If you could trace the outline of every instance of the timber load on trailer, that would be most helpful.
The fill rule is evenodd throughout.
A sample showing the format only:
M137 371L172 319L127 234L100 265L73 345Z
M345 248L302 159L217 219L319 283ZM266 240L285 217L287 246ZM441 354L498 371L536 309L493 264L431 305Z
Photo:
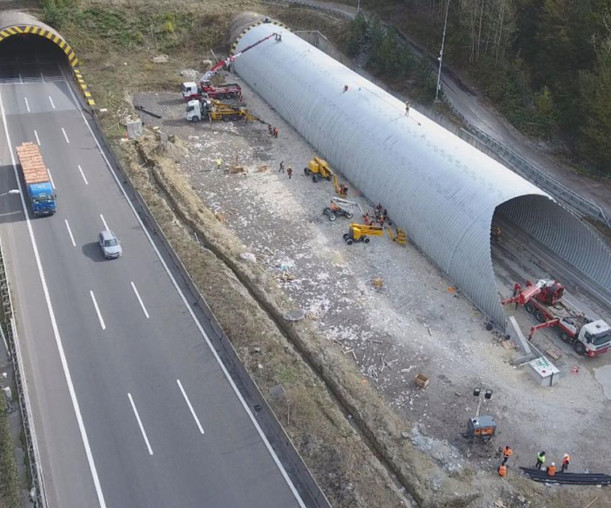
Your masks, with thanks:
M38 145L30 142L25 142L16 149L33 213L38 216L43 215L53 215L56 211L56 198L51 180L47 169L42 158Z

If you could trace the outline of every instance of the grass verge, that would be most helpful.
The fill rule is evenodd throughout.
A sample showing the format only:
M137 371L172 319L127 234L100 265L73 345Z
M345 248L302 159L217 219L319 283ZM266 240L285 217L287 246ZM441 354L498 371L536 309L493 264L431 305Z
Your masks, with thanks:
M15 458L13 442L9 425L8 415L4 410L7 406L7 401L4 392L0 390L0 493L0 506L10 508L16 508L21 506L20 499L20 487Z

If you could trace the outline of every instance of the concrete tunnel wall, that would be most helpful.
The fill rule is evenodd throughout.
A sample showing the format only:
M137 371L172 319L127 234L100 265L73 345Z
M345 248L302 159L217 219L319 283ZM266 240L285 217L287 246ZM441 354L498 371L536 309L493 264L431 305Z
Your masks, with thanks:
M405 104L279 25L264 22L262 17L245 14L233 20L231 31L234 38L233 51L238 51L274 32L281 34L281 42L271 39L234 61L235 71L317 150L331 165L342 173L372 201L383 203L395 223L406 229L409 239L424 251L485 314L501 327L505 328L505 318L493 272L490 242L491 223L497 207L513 221L562 257L605 286L611 288L611 253L601 240L544 192L412 108L408 117L405 113Z

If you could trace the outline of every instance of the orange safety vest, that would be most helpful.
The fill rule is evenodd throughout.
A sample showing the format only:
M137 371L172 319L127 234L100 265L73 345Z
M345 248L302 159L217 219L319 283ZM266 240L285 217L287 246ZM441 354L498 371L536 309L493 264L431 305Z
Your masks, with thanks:
M504 457L511 457L513 453L510 447L505 447L504 452Z
M498 472L499 476L505 476L507 472L507 468L505 465L501 465L500 467L499 465Z
M556 466L550 466L547 468L547 472L548 476L554 476L556 472Z

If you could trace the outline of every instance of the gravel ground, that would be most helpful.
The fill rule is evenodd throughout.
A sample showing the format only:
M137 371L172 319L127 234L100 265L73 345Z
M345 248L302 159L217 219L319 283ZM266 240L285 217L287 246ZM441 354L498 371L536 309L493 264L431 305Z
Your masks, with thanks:
M551 389L536 386L524 367L511 366L521 354L501 346L500 333L485 330L485 318L411 243L403 247L385 238L373 238L369 244L345 245L341 235L347 231L348 220L340 218L332 224L320 213L334 194L332 185L325 181L314 184L302 171L315 151L249 88L241 82L250 111L280 129L278 140L270 137L265 124L236 122L190 124L183 120L184 105L177 93L142 93L133 102L164 116L160 121L141 113L144 123L161 126L165 132L179 136L189 147L188 157L177 156L177 163L205 203L241 240L264 268L275 276L286 295L317 324L329 340L329 347L339 348L355 360L364 376L377 388L397 414L409 421L412 443L435 458L447 471L458 471L467 464L494 471L498 461L498 447L508 443L514 448L513 464L530 465L538 450L545 449L550 460L559 459L565 451L573 455L572 470L605 470L611 446L606 440L592 439L611 424L608 358L589 360L577 358L546 330L536 340L544 349L551 344L563 352L558 364L563 378ZM497 436L491 445L469 444L461 436L478 403L471 393L475 386L494 390L493 398L482 406L482 413L494 416L499 424ZM498 266L499 289L506 295L511 294L512 274ZM424 391L415 386L413 379L418 372L430 377L430 384ZM373 208L349 183L349 199L356 199L365 210ZM514 314L525 330L533 324L522 308ZM277 171L281 159L295 170L292 179ZM230 173L228 168L240 165L244 172ZM380 289L371 283L378 278L384 282ZM214 160L222 157L223 167L218 169ZM575 365L581 366L577 373L570 373ZM231 81L241 81L232 74Z

